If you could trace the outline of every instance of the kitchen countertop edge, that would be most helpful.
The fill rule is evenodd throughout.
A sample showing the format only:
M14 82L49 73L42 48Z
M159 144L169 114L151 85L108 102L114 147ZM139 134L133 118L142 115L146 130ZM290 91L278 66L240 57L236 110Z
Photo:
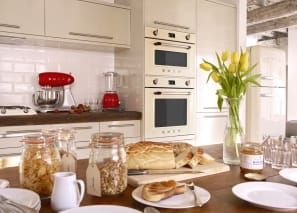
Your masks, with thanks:
M55 113L40 113L35 115L13 116L0 116L0 127L9 126L32 125L52 124L71 123L95 122L113 121L136 120L141 120L142 114L141 112L133 111L113 112L86 112L78 114L72 113L61 112Z

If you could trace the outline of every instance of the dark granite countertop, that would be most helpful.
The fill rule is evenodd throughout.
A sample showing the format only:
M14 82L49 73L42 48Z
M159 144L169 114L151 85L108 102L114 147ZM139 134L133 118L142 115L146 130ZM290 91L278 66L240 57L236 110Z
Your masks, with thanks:
M133 111L124 111L122 112L84 112L79 114L73 113L62 112L44 113L40 113L36 115L12 116L0 116L0 126L9 126L30 125L54 124L65 123L70 123L93 122L111 121L134 120L140 120L142 116L141 112Z

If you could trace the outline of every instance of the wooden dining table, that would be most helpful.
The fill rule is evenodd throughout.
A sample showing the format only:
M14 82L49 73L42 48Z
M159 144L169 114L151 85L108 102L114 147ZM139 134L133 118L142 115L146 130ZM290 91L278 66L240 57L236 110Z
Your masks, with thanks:
M232 192L232 187L237 184L247 181L240 172L240 166L230 166L230 171L212 175L197 178L193 180L196 185L205 189L210 192L211 196L210 200L201 207L197 207L182 209L168 209L158 208L161 213L193 213L197 212L202 213L209 213L214 212L219 213L221 212L226 213L256 213L267 213L272 211L270 210L264 209L253 205L236 197ZM135 187L128 185L127 189L125 190L123 194L117 196L97 197L85 194L80 206L93 205L118 205L133 208L142 211L147 206L136 201L132 198L131 194ZM10 187L19 187L19 176L18 167L13 167L9 168L0 169L0 178L10 180ZM278 171L266 166L262 173L268 177L266 181L295 185L293 183L288 181L279 176ZM222 161L222 145L212 145L203 147L204 151L215 157L218 161ZM79 160L78 165L77 178L85 180L85 175L88 162L87 160ZM50 198L46 199L42 199L41 213L55 212L51 209L50 202Z

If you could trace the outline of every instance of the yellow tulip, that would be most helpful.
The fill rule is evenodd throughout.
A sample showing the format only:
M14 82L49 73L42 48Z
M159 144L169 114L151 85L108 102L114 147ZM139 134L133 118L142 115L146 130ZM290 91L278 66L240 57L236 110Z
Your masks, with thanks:
M220 76L217 72L213 72L211 75L211 76L213 80L213 81L218 82L219 82L220 78Z
M248 62L243 62L245 63L241 63L240 66L240 71L244 72L248 70Z
M229 55L229 51L224 51L223 53L222 51L221 58L223 62L224 62L228 60Z
M232 63L229 65L229 67L228 71L232 73L236 72L236 64Z
M238 51L237 53L236 51L232 53L231 58L231 63L237 64L239 61L239 56Z
M206 63L201 63L200 66L200 68L206 71L210 71L212 68L212 66L210 64Z
M247 52L245 52L241 54L240 60L240 64L246 64L244 63L248 64L249 62L249 53Z

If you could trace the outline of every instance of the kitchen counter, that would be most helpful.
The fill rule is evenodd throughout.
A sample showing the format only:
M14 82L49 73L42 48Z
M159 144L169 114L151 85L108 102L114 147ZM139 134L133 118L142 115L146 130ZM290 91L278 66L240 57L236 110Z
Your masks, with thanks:
M140 120L142 116L141 112L133 111L124 111L122 112L84 112L79 114L75 113L58 112L46 113L40 113L35 115L13 116L0 116L0 126L9 126L30 125L54 124L65 123L69 123L92 122L112 121L133 120Z
M241 176L239 166L231 166L231 170L227 172L194 179L195 184L208 190L211 194L211 199L201 208L197 207L184 209L159 209L161 213L175 213L181 212L185 213L204 212L210 213L214 212L243 213L251 213L255 212L260 213L268 213L272 211L256 207L246 202L239 199L233 195L231 190L234 185L247 181ZM145 205L139 203L132 198L131 193L135 188L131 186L128 186L124 193L118 196L103 197L101 198L92 196L85 194L84 198L80 206L101 204L120 205L137 209L143 211ZM18 167L8 168L0 170L0 177L9 180L12 187L16 187L19 186ZM278 182L292 185L292 183L285 180L278 175L278 171L274 170L267 166L263 171L264 175L269 176L268 181L274 182ZM222 145L213 145L211 146L203 147L206 151L214 156L220 161L222 158ZM77 174L78 178L85 180L85 174L88 161L86 160L80 160L78 163L78 170ZM47 213L52 212L50 205L50 199L43 199L42 202L41 213Z

